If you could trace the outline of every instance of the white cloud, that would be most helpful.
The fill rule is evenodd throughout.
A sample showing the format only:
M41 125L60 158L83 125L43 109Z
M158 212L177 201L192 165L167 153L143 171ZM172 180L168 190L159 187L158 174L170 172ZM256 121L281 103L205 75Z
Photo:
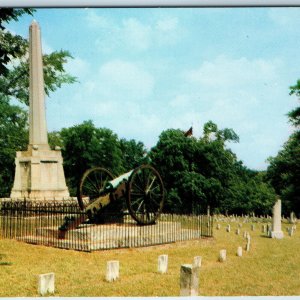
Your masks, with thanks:
M226 88L238 87L250 85L254 83L266 83L271 82L277 79L279 75L277 69L281 62L277 60L264 61L266 60L258 59L250 60L246 58L233 59L222 55L217 57L214 61L206 61L196 69L185 72L185 78L192 83L200 84L207 87Z
M42 50L43 54L49 54L55 51L54 50L47 42L48 41L45 41L42 37Z
M86 20L90 27L99 30L100 37L96 39L95 44L100 51L104 53L109 53L114 50L120 51L121 48L126 51L135 52L140 52L145 51L152 47L171 45L178 41L182 35L182 31L179 22L177 18L168 16L162 17L157 20L150 20L147 22L136 17L124 18L117 21L112 18L106 18L92 11L89 11Z
M179 94L175 96L175 98L170 101L169 104L172 108L184 109L189 103L191 100L191 99L190 95L185 95L187 94L181 95L183 94Z
M111 24L110 25L110 21L106 18L100 15L95 13L95 11L91 10L87 10L86 22L89 27L94 28L109 28Z
M101 66L99 70L97 79L101 87L107 91L110 95L114 95L121 99L125 97L128 98L133 98L133 100L141 99L147 97L152 93L154 86L154 80L150 73L149 73L141 67L136 64L130 62L119 60L113 60L108 62Z
M145 25L136 19L134 18L124 19L122 26L123 25L120 31L120 33L123 37L123 42L125 45L128 44L128 46L134 48L134 50L142 51L148 49L151 43L152 35L151 27L149 25Z
M78 57L73 58L75 59L70 59L66 65L65 68L67 73L69 73L79 78L79 80L83 78L91 73L90 65L89 65L88 61L82 59Z

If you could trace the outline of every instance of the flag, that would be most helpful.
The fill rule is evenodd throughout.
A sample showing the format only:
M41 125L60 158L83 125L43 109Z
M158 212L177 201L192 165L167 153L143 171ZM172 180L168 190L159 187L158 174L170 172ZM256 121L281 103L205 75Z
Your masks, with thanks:
M184 136L187 137L192 136L193 132L193 128L191 126L190 129L184 133Z

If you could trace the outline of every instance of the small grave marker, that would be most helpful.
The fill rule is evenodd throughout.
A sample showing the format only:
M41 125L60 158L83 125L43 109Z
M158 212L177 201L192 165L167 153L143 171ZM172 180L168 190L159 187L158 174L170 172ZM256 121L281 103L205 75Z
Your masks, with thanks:
M193 267L200 268L202 264L202 257L200 256L195 256L193 262Z
M219 261L222 262L226 261L226 249L222 249L221 251L220 249L219 256Z
M237 249L237 256L242 257L242 248L240 245Z
M230 232L231 228L229 224L228 224L226 228L226 231L229 232Z
M246 251L250 251L250 243L251 239L249 234L248 233L246 239L247 241L246 246L245 250L246 248Z
M168 268L168 255L164 254L165 255L160 255L158 258L158 272L162 274L166 273Z
M119 279L119 261L113 260L115 261L108 261L107 263L106 276L106 280L109 282L115 281L118 277Z
M47 274L42 274L38 275L38 293L43 296L47 294L53 294L55 291L55 274L53 273L45 273Z
M199 288L199 268L194 268L192 264L183 264L182 266L181 264L180 275L180 296L198 296Z

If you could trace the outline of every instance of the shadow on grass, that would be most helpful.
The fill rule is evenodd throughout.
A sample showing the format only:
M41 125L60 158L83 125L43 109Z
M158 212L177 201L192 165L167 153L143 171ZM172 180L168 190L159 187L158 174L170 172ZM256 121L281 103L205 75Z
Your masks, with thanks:
M11 262L0 262L0 266L5 265L5 266L14 264Z

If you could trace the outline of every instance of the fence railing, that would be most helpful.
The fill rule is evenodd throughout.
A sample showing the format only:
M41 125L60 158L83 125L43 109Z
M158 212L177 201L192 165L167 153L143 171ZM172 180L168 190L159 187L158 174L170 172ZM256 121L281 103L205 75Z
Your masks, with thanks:
M205 215L193 215L161 214L155 225L138 226L131 216L125 213L120 217L113 214L105 214L102 219L106 221L102 224L90 224L87 222L82 224L76 229L69 230L66 234L64 239L58 238L58 230L64 223L67 218L77 218L86 214L80 210L77 202L73 201L25 201L0 201L0 237L4 238L13 239L30 243L69 249L88 251L117 248L138 247L162 244L213 236L213 217Z

